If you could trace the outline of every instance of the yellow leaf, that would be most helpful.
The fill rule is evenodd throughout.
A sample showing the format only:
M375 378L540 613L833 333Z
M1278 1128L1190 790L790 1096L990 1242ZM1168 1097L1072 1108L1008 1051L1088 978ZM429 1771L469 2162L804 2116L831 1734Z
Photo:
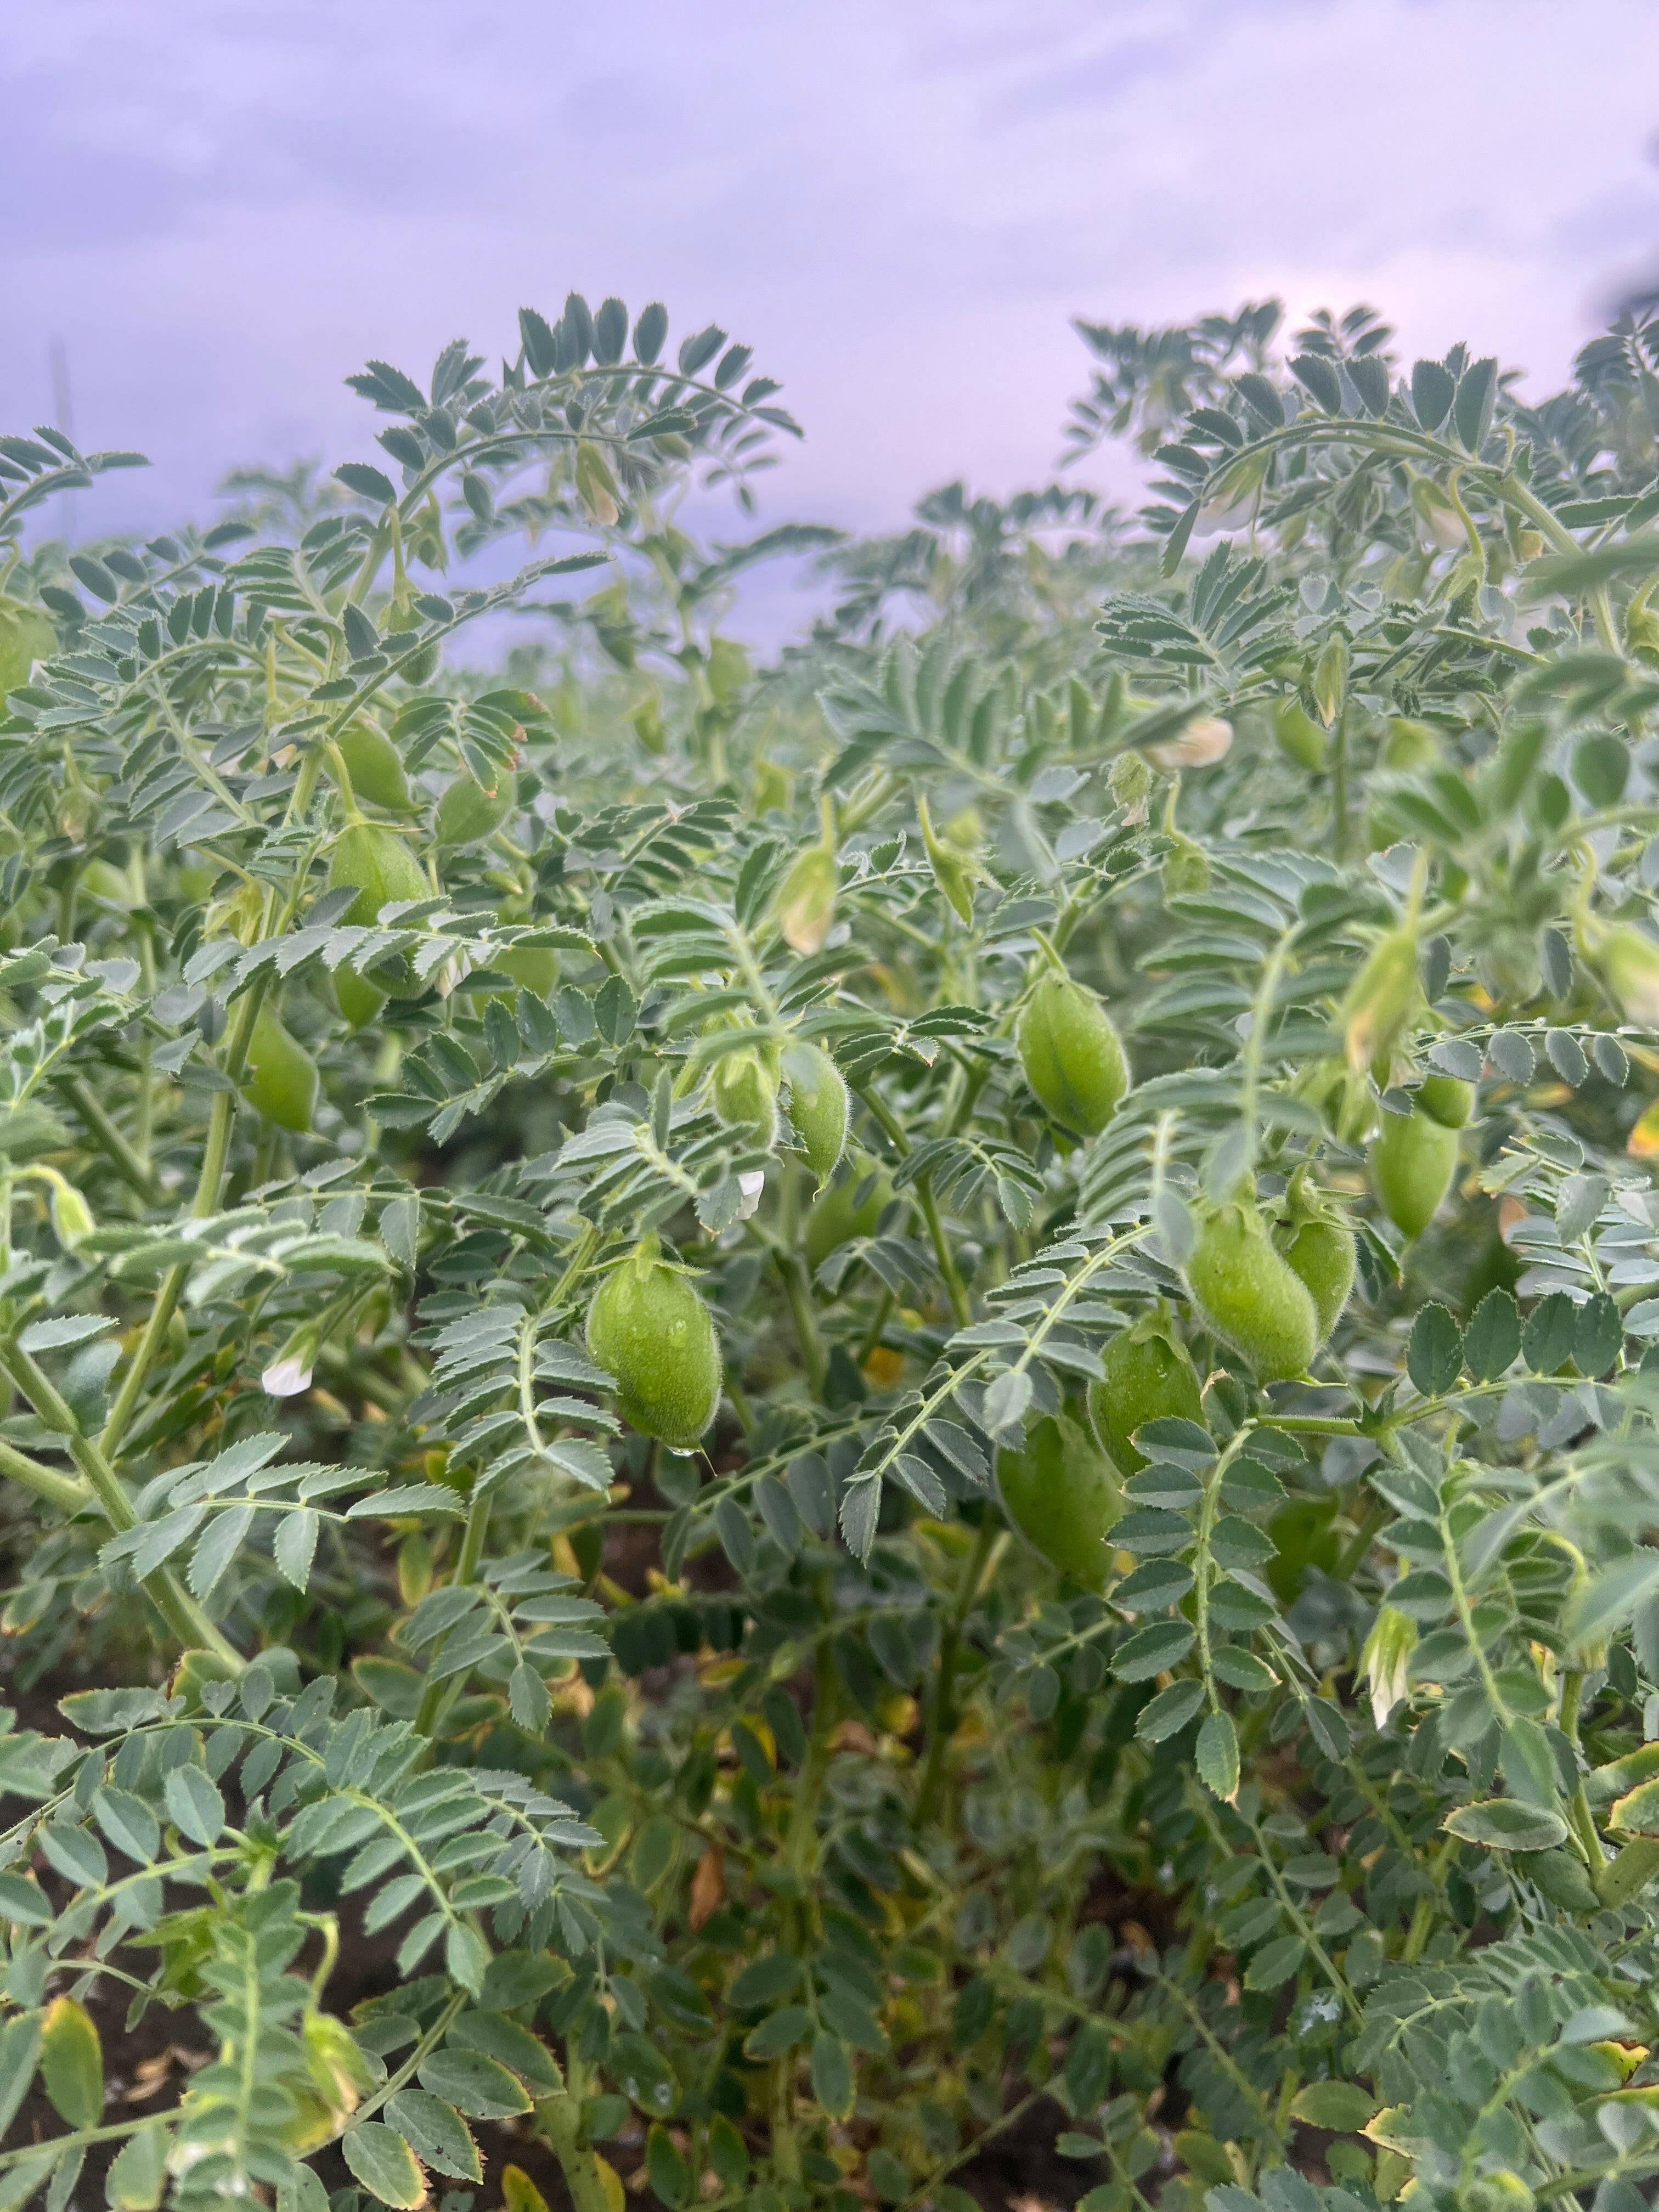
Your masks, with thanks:
M71 1998L60 1996L48 2008L42 2033L40 2063L43 2082L53 2107L71 2130L98 2126L103 2114L104 2090L101 2051L97 2029L86 2010Z
M501 2190L505 2212L550 2212L546 2201L530 2177L519 2166L509 2164L502 2170Z

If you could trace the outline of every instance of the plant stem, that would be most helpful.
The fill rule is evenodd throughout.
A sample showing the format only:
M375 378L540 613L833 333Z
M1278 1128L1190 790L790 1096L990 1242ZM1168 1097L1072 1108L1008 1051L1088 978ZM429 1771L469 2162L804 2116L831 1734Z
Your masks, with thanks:
M148 1373L164 1341L189 1272L188 1262L173 1266L165 1277L118 1394L98 1441L100 1451L112 1461L132 1418ZM212 1214L219 1204L234 1128L236 1094L234 1090L213 1094L206 1146L189 1218L198 1221ZM253 1028L266 991L270 971L262 969L239 1001L228 1034L224 1072L234 1085L244 1073Z
M1346 858L1348 837L1348 714L1346 703L1337 720L1333 753L1334 857L1340 866Z
M1376 1534L1393 1516L1391 1509L1381 1502L1373 1502L1333 1569L1333 1579L1345 1582L1350 1580L1364 1559Z
M776 1255L778 1268L799 1341L810 1389L815 1399L821 1395L827 1365L803 1262L798 1255L781 1251Z
M159 1186L153 1170L124 1135L83 1078L71 1077L65 1085L68 1095L110 1161L135 1191L144 1199L154 1200L159 1194Z
M953 1252L946 1236L929 1178L918 1177L911 1187L926 1223L957 1326L968 1326L972 1321L972 1307ZM908 1139L901 1123L876 1091L867 1087L855 1086L857 1093L902 1157L910 1150Z
M82 1434L74 1412L33 1358L14 1346L0 1362L15 1386L31 1401L40 1418L63 1435L91 1494L112 1528L121 1534L137 1525L137 1515L100 1447ZM183 1649L204 1648L239 1676L246 1662L165 1565L142 1578L143 1585Z
M819 1639L815 1656L814 1704L809 1732L807 1752L793 1796L785 1842L785 1861L791 1872L805 1883L814 1871L817 1813L830 1757L830 1742L840 1711L840 1686L829 1632Z
M1414 1964L1419 1957L1433 1925L1435 1902L1434 1894L1431 1892L1418 1898L1401 1952L1402 1964Z
M941 1636L939 1656L929 1716L927 1750L913 1816L913 1827L921 1831L933 1817L944 1779L945 1750L955 1726L954 1682L960 1657L963 1629L979 1592L999 1530L988 1510L978 1530Z
M1356 2025L1361 2018L1360 2008L1345 1978L1339 1972L1296 1899L1292 1896L1255 1820L1247 1823L1255 1839L1258 1853L1282 1908L1322 1972L1329 1987L1334 1990Z
M1586 1794L1581 1775L1568 1805L1569 1818L1594 1880L1607 1863ZM1579 1716L1583 1680L1583 1671L1575 1669L1563 1674L1559 1710L1559 1725L1576 1753L1579 1747Z
M792 2053L773 2060L769 2072L769 2134L772 2164L777 2177L786 2184L799 2185L801 2179L801 2163L793 2113L793 2081L794 2060Z
M872 1352L881 1342L896 1302L894 1295L890 1289L884 1287L860 1343L856 1363L861 1370Z
M799 1221L797 1174L792 1164L786 1163L782 1174L779 1210L778 1238L774 1255L794 1324L811 1395L820 1396L827 1363L820 1335L805 1263L796 1249Z
M915 1188L946 1288L957 1326L968 1327L973 1319L971 1303L953 1250L947 1237L929 1176L919 1177Z
M581 2110L579 2100L568 2092L539 2100L535 2106L536 2118L561 2167L575 2212L609 2212L609 2200L595 2152L580 2142Z
M94 1502L92 1492L85 1485L40 1464L12 1445L0 1439L0 1474L9 1475L45 1501L72 1515L83 1510Z
M1498 495L1520 509L1559 553L1573 555L1583 550L1552 511L1512 474L1505 476L1497 488ZM1617 653L1620 648L1605 586L1596 586L1588 594L1599 642L1607 652Z
M492 1498L488 1491L471 1498L453 1581L456 1586L465 1586L476 1580L489 1526ZM414 1723L416 1733L427 1737L431 1734L446 1692L457 1693L465 1679L465 1673L457 1679L444 1680L430 1676L424 1687Z

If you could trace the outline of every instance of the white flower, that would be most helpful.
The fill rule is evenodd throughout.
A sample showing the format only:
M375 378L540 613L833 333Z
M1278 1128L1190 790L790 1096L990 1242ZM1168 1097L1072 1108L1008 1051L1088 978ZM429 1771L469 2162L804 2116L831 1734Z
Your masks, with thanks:
M1230 750L1233 738L1232 724L1219 717L1204 716L1192 720L1177 737L1147 747L1148 755L1156 766L1168 773L1187 768L1207 767L1221 760Z
M761 1170L739 1172L738 1178L741 1194L737 1218L743 1220L752 1218L757 1211L764 1185L764 1174Z
M299 1358L289 1356L279 1359L264 1370L261 1378L262 1388L267 1395L280 1398L301 1395L310 1389L313 1377L312 1367Z
M1384 1726L1395 1707L1408 1692L1408 1662L1419 1638L1414 1620L1386 1602L1381 1607L1361 1653L1361 1673L1368 1685L1374 1723L1379 1729Z

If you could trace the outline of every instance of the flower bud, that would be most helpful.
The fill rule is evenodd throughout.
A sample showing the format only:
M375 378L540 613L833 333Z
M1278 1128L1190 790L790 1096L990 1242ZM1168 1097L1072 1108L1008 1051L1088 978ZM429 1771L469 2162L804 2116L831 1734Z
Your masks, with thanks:
M1200 893L1209 889L1211 879L1210 866L1204 850L1192 840L1177 833L1162 866L1161 881L1166 896Z
M1126 821L1130 826L1143 823L1147 820L1147 803L1154 779L1148 764L1138 751L1126 751L1116 756L1110 763L1107 781L1112 800L1124 811Z
M1350 659L1349 641L1339 631L1331 636L1320 653L1313 675L1312 690L1316 708L1327 729L1330 727L1346 703Z
M1171 773L1185 769L1209 767L1224 758L1231 746L1234 731L1231 722L1217 716L1200 716L1188 722L1176 737L1147 746L1148 757L1158 769Z
M600 447L585 439L578 444L575 468L575 483L578 495L592 519L604 527L614 526L620 516L619 495L614 477Z
M747 1045L728 1053L714 1063L711 1083L712 1102L718 1118L726 1126L746 1135L757 1145L769 1147L776 1139L779 1080L773 1053Z
M1361 1673L1369 1691L1375 1726L1384 1727L1395 1705L1408 1694L1408 1662L1419 1639L1416 1624L1410 1616L1386 1603L1381 1606L1361 1652Z
M1351 1067L1358 1071L1379 1058L1390 1057L1410 1023L1419 993L1417 940L1414 930L1402 927L1385 934L1376 945L1352 981L1342 1008L1346 1057Z
M1587 919L1579 929L1580 948L1627 1019L1644 1026L1659 1026L1659 944L1637 924L1620 922L1606 925Z
M91 1234L96 1224L88 1205L81 1192L60 1176L53 1172L51 1178L50 1217L53 1231L62 1249L71 1252L84 1237Z
M936 883L963 923L971 923L973 918L975 883L981 871L969 855L940 839L934 830L925 799L918 797L918 813L925 848Z
M823 845L816 845L799 854L786 875L775 897L773 912L787 943L797 952L809 956L821 950L832 926L839 884L839 867L834 854Z
M301 1395L310 1389L320 1336L315 1324L305 1323L293 1333L275 1360L262 1371L261 1388L267 1395L278 1398Z
M1325 732L1305 710L1298 698L1293 695L1281 702L1273 715L1273 733L1282 752L1297 765L1310 772L1317 772L1326 765L1327 741Z
M343 2022L319 2010L306 2014L301 2026L301 2040L307 2071L323 2099L334 2112L349 2114L375 2085L374 2076L362 2051Z

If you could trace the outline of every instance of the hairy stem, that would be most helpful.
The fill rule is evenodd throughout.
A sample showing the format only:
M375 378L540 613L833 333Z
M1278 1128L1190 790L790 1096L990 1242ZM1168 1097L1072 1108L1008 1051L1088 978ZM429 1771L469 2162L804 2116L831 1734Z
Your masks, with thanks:
M944 1779L946 1747L956 1725L954 1692L956 1674L960 1660L963 1630L978 1595L999 1533L988 1510L978 1530L941 1636L939 1656L927 1724L927 1747L913 1817L913 1826L921 1830L933 1816Z
M119 1392L98 1441L100 1451L110 1459L116 1458L150 1369L164 1342L189 1273L188 1262L173 1267L164 1279ZM237 1095L234 1091L214 1093L205 1147L189 1218L198 1220L210 1216L219 1206L234 1129ZM253 1028L266 991L269 971L261 971L239 1001L228 1033L224 1072L235 1085L245 1072Z
M576 2212L609 2212L609 2200L595 2151L580 2142L581 2111L580 2101L568 2090L561 2094L538 2101L535 2108L536 2118L544 2137L556 2154Z
M134 1527L138 1517L117 1475L99 1445L83 1435L75 1413L33 1358L14 1346L0 1362L15 1387L33 1403L40 1419L64 1436L66 1447L80 1470L91 1498L82 1498L82 1504L94 1501L112 1528L119 1534ZM183 1649L204 1648L234 1674L241 1674L246 1662L167 1566L142 1577L143 1586Z
M471 1584L477 1577L487 1534L492 1500L488 1492L471 1499L453 1582L458 1587ZM447 1692L456 1695L466 1677L463 1675L446 1680L430 1675L424 1687L414 1723L416 1734L430 1736Z
M1607 1862L1589 1803L1582 1774L1569 1802L1568 1812L1571 1823L1594 1880ZM1579 1715L1583 1680L1583 1670L1571 1670L1563 1675L1559 1723L1576 1753L1579 1746Z
M154 1170L124 1135L83 1078L76 1076L68 1079L64 1089L98 1144L119 1174L140 1196L153 1201L159 1194L159 1186Z

